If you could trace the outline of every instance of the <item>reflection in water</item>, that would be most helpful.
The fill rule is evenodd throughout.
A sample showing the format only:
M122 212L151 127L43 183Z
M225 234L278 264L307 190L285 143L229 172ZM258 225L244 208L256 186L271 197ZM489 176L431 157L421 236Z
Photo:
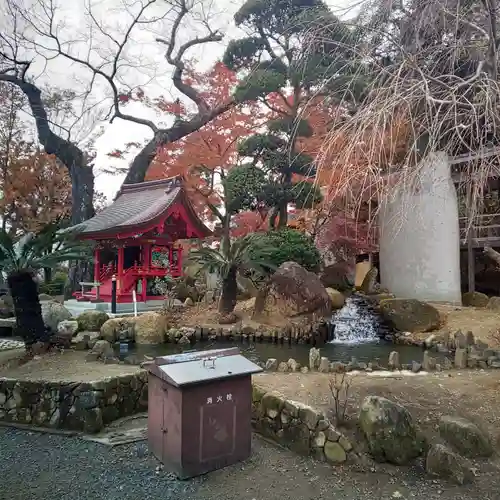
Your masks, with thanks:
M333 361L349 362L354 356L358 361L367 362L379 359L382 365L387 365L389 353L394 350L398 351L400 356L400 362L407 363L414 361L422 361L422 349L415 346L396 345L383 339L390 331L387 326L369 303L363 297L354 296L347 299L345 307L337 312L332 318L332 322L335 326L335 340L321 347L321 355L326 357ZM178 353L187 350L196 350L217 349L238 346L243 355L255 362L263 362L270 358L274 358L281 362L293 358L304 366L308 364L310 346L306 344L274 344L266 341L253 343L246 341L227 342L222 341L202 341L192 345L165 344L157 346L135 346L134 351L152 356L157 356Z
M159 356L178 353L191 350L223 349L237 346L243 355L255 362L263 362L270 358L274 358L281 362L293 358L303 365L308 365L310 345L304 344L275 344L264 341L260 343L217 341L213 342L202 341L192 345L164 344L156 346L135 346L131 352L141 353L150 356ZM328 343L320 348L321 355L335 361L349 362L353 356L359 361L366 362L379 359L381 364L386 366L390 352L394 350L398 351L400 356L400 362L409 363L422 360L422 349L416 346L396 345L381 339L380 341L356 343Z

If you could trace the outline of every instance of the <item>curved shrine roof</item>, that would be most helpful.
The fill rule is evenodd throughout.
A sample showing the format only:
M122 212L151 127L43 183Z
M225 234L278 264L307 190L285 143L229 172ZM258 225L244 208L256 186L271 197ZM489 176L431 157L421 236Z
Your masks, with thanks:
M90 219L65 230L65 232L75 232L81 237L86 235L89 239L93 236L110 236L135 230L146 230L166 216L169 209L178 203L185 208L191 223L201 237L210 235L211 232L198 217L187 197L180 177L173 177L168 179L151 181L134 184L123 185L114 202Z

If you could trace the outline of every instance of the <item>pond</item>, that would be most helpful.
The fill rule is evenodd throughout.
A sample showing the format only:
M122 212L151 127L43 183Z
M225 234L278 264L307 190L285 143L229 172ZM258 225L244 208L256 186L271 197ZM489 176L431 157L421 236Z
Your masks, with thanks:
M367 363L378 358L382 366L386 366L391 351L398 351L401 363L421 362L423 355L423 351L420 347L408 345L396 345L383 338L392 332L369 303L360 296L354 296L347 299L345 306L332 316L331 322L334 339L321 347L321 355L326 357L333 361L349 362L354 357L359 361ZM254 362L264 362L270 358L274 358L281 362L293 358L304 366L308 364L310 346L306 344L275 344L270 342L226 341L221 340L211 341L204 340L192 345L166 344L155 346L134 346L132 351L138 354L145 354L149 356L158 356L178 353L191 350L198 350L217 349L238 346L243 354Z

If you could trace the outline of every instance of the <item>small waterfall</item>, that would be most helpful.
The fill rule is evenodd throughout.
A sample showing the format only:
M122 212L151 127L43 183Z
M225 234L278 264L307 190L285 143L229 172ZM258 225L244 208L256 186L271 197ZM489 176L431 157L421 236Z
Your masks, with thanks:
M347 298L345 306L333 315L331 321L333 339L329 343L352 343L375 342L384 337L389 331L379 314L375 311L372 305L364 298L358 295L354 295Z

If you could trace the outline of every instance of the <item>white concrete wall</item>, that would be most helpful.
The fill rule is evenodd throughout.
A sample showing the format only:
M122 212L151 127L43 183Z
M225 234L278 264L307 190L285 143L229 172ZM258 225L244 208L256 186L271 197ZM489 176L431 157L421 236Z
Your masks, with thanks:
M402 186L392 191L380 208L379 220L380 236L380 274L382 286L387 288L398 297L430 301L441 301L461 304L460 261L460 242L457 198L456 191L451 179L447 155L441 151L429 155L421 162L418 180L412 187Z

